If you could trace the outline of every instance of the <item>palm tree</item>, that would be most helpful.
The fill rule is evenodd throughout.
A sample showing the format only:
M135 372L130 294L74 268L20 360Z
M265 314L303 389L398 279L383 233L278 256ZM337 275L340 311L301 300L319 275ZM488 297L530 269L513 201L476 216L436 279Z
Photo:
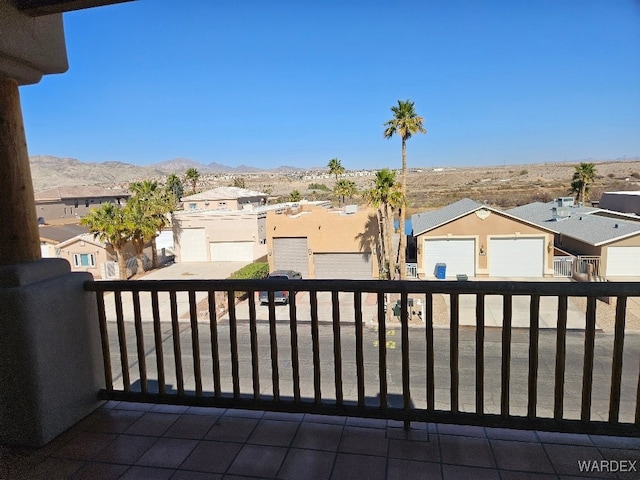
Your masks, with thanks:
M157 235L157 225L153 216L148 215L148 205L143 201L137 201L135 196L129 201L124 209L125 214L124 218L127 229L131 232L131 241L135 249L137 264L137 273L139 274L145 271L145 267L143 259L144 247L151 240L153 245L155 245L155 239Z
M94 236L110 244L114 249L116 253L119 267L119 279L127 279L126 264L124 253L124 248L132 237L131 231L126 223L124 210L112 203L105 203L99 208L92 210L82 218L81 224L86 225Z
M394 279L395 275L395 257L393 253L394 210L402 205L404 201L400 185L396 182L396 173L386 168L377 172L374 181L374 186L362 194L367 203L376 207L377 216L379 224L379 244L380 255L378 255L380 266L380 270L387 279Z
M576 199L577 202L583 202L588 199L589 184L594 182L596 174L595 163L583 163L575 167L575 171L572 179L570 192L577 194Z
M191 184L192 190L192 194L196 194L196 189L197 183L200 177L200 174L196 168L190 167L192 168L187 169L185 173L185 181L189 182Z
M389 139L394 135L400 136L402 143L402 167L401 190L404 202L400 209L400 227L401 231L399 249L399 257L400 279L406 279L406 236L404 233L404 226L406 218L406 199L407 191L406 180L407 174L406 151L406 141L413 135L417 133L426 133L426 129L423 127L424 119L416 113L413 102L409 100L404 101L398 100L397 106L392 106L391 110L393 114L393 118L385 123L384 137Z
M135 182L130 184L129 188L134 194L127 205L130 214L140 222L140 226L137 230L137 235L142 236L142 249L144 248L144 244L151 242L152 250L152 267L157 269L158 263L156 239L159 234L169 223L168 214L174 210L176 205L175 198L172 192L158 188L157 182L146 180L142 182ZM138 262L139 269L142 268L141 258L142 250L136 253L140 256Z
M167 176L164 188L168 192L174 197L174 203L178 204L184 193L182 182L176 174L171 174Z
M289 201L292 202L299 202L301 199L301 195L299 191L298 190L294 190L290 193L289 197Z
M346 179L342 179L337 181L334 190L334 194L339 198L341 197L343 206L345 203L345 197L351 198L357 194L357 188L355 182Z
M332 158L328 163L328 165L329 171L331 175L335 175L336 179L336 181L338 180L338 176L344 173L345 169L342 165L340 160L336 158Z

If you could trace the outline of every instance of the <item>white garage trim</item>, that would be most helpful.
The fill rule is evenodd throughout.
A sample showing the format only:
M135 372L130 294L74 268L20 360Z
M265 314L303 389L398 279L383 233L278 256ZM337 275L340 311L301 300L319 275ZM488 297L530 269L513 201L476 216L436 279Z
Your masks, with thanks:
M211 261L223 262L224 261L244 261L251 262L253 261L254 247L254 242L248 241L242 242L210 242L210 257Z
M315 279L347 279L372 280L372 270L371 253L314 253L313 257L315 274Z
M489 239L488 251L487 252L489 262L489 275L492 277L544 277L544 261L545 237L506 237L498 238L494 237Z
M273 250L275 270L293 270L301 273L303 278L309 278L308 260L309 256L306 237L282 237L273 239Z
M454 277L459 274L465 274L469 276L475 276L475 261L476 255L475 242L475 238L448 238L444 239L424 239L423 248L423 266L426 276L435 275L435 264L442 263L446 264L446 277Z
M204 228L189 228L180 230L180 262L205 262L208 260L207 255L207 242Z
M607 247L606 262L606 272L605 276L640 276L640 246L628 246L612 247Z

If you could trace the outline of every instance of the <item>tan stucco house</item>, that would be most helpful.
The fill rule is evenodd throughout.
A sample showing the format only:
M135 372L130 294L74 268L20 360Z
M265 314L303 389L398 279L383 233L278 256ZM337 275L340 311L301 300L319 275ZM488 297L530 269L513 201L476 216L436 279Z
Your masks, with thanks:
M536 202L509 210L510 214L548 228L555 232L555 246L574 255L600 257L599 275L606 277L629 277L640 276L640 222L626 219L610 211L571 204L560 208L562 212L559 216L558 201L546 203Z
M57 219L73 219L82 217L91 210L98 207L104 203L112 203L124 206L131 195L128 191L120 189L112 189L95 186L83 186L81 187L58 187L40 191L35 193L36 215L43 222L48 222Z
M266 224L267 232L268 261L271 270L294 270L300 272L304 278L326 279L330 278L353 279L367 279L378 278L378 263L376 259L376 248L378 236L378 225L375 211L371 209L360 209L354 205L340 210L331 210L322 206L301 203L297 206L283 211L268 211Z
M507 277L511 278L526 277L553 277L553 248L554 232L549 229L510 214L468 199L464 199L441 209L412 215L413 235L416 241L418 277L422 279L431 279L436 277L436 265L443 264L446 277L455 277L459 275L470 277Z
M257 207L266 205L268 198L268 194L264 193L237 187L226 186L228 187L220 187L180 198L184 205L184 210L190 211L205 210L238 210Z

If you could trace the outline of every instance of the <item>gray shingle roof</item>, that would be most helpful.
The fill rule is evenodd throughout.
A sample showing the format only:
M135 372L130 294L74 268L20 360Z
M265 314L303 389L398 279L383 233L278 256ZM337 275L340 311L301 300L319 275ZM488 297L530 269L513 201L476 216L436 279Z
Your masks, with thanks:
M482 204L469 199L463 199L441 209L412 215L412 223L413 235L418 235L424 232L463 216L485 206Z
M557 221L553 218L553 202L547 203L536 202L506 211L511 215L523 219L552 230L557 233L570 237L595 246L603 245L627 237L640 234L640 223L616 218L594 215L599 209L588 207L571 207L571 216L567 218Z

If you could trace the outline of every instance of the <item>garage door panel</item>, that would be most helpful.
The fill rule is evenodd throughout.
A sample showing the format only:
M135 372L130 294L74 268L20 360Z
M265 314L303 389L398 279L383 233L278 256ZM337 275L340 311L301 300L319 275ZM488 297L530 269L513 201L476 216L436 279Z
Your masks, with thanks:
M371 253L318 253L314 254L314 267L316 279L355 279L368 280L372 279L372 268Z
M207 242L204 228L193 228L189 229L182 229L180 233L180 262L205 262L208 260L207 255Z
M640 247L632 246L627 247L607 247L607 255L606 276L640 276Z
M544 254L545 238L535 238L519 237L517 238L490 238L488 251L489 259L489 275L493 277L542 277L544 274Z
M253 261L254 242L210 242L210 255L211 261L245 261L249 262Z
M423 266L426 275L435 275L435 264L442 263L446 264L446 277L454 277L459 274L464 274L470 276L475 276L475 239L469 239L454 238L450 239L424 239L424 253Z
M276 270L293 270L301 273L303 278L308 278L308 250L306 237L284 237L280 238L274 238L274 264Z

